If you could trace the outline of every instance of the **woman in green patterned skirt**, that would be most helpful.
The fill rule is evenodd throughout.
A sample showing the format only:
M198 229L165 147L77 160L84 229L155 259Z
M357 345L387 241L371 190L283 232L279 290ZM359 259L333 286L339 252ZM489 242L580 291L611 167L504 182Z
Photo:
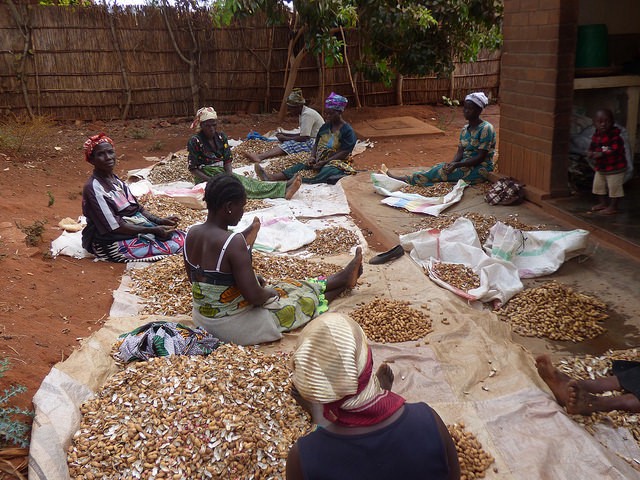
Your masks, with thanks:
M345 291L354 287L362 271L362 251L358 246L355 256L344 269L333 275L303 280L285 279L269 285L260 277L256 275L252 265L251 248L261 226L257 217L245 231L236 233L229 231L229 227L238 224L243 215L247 197L242 184L237 177L221 173L208 182L205 192L208 214L206 221L189 229L185 242L184 255L186 272L192 284L193 312L193 322L223 341L246 345L268 342L277 340L286 332L302 326L328 309L328 303Z
M222 173L226 173L236 176L244 186L248 198L256 199L273 198L282 198L291 199L301 185L301 178L297 176L286 181L267 182L241 175L234 174L232 170L232 156L227 137L224 133L217 130L217 114L212 107L202 107L197 113L191 127L199 129L198 133L192 136L187 144L188 156L188 167L196 182L205 182Z

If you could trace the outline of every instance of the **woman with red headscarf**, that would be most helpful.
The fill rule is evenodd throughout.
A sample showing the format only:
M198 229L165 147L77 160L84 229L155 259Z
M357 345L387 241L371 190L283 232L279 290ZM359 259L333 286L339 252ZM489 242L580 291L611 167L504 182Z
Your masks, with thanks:
M182 252L185 236L183 232L175 229L179 218L175 216L160 218L147 211L139 204L126 185L114 172L116 157L113 141L103 133L90 137L84 144L85 159L94 166L93 173L83 188L82 210L88 225L83 229L82 242L84 248L95 255L98 259L115 262L154 261L173 254Z
M351 479L384 480L394 478L406 480L418 479L447 480L461 478L455 445L445 425L435 411L425 403L406 403L403 397L390 391L393 380L391 369L385 363L374 374L372 353L363 329L346 315L325 313L309 323L302 332L292 357L294 396L311 412L313 422L319 426L315 431L297 440L289 452L286 469L286 480Z

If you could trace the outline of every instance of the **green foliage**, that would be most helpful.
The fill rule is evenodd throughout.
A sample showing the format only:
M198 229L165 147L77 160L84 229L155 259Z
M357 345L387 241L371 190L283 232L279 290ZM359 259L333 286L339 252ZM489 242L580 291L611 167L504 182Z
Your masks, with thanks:
M398 3L390 0L356 0L358 7L359 23L358 27L364 49L364 61L358 67L369 79L376 80L372 72L382 59L386 60L385 70L404 75L423 75L431 73L449 73L453 68L454 60L469 61L475 59L482 48L497 48L501 42L500 28L502 15L502 0L435 0ZM381 72L383 79L387 74Z
M32 225L24 226L16 222L16 226L25 234L25 241L28 246L35 246L39 244L42 240L42 236L45 230L46 219L42 220L36 220Z
M144 128L133 127L125 133L126 137L134 139L144 139L148 137L149 137L149 131Z
M4 394L0 394L0 447L5 447L15 445L25 448L29 446L29 440L28 436L30 429L29 424L19 420L15 417L24 416L33 416L32 412L21 408L8 406L9 400L13 397L25 391L25 387L21 385L16 385L4 390ZM4 358L0 360L0 379L9 368L9 363L8 359Z
M460 102L456 99L452 99L448 97L444 96L442 96L442 101L444 105L452 107L455 106L459 106L460 104Z
M67 6L89 6L93 3L89 0L40 0L39 3L41 5L46 5Z
M326 63L330 66L343 61L344 39L336 36L340 27L357 29L360 35L364 59L355 67L369 79L390 84L396 75L424 75L432 73L450 73L455 60L470 61L476 58L482 48L495 49L501 45L501 23L503 11L503 0L416 0L399 2L395 0L293 0L294 31L304 31L304 48L309 52L316 55L324 54ZM283 0L219 0L214 2L212 7L214 24L218 26L227 25L235 18L252 15L263 11L270 23L279 24L285 23L288 6Z
M48 203L48 207L49 207L53 206L55 202L55 198L52 192L48 190L47 193L47 194L49 198Z

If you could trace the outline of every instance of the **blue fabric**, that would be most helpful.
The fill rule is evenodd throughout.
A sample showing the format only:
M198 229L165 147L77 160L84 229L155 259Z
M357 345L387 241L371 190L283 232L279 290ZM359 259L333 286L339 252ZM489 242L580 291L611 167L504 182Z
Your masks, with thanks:
M247 133L247 139L257 139L265 141L271 141L269 142L277 141L277 139L267 138L255 131L251 131L248 135Z
M379 430L367 434L357 435L337 435L321 428L297 440L304 480L360 480L419 479L442 480L447 479L449 474L446 453L432 410L426 403L405 404L405 409L400 418L391 424Z

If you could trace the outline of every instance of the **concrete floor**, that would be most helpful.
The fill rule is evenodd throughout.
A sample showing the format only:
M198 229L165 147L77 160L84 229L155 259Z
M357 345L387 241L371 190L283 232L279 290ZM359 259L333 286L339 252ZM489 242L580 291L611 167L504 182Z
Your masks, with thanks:
M610 318L604 323L607 333L593 340L578 343L554 341L544 338L522 337L514 334L514 341L522 345L533 354L549 353L556 357L579 353L600 354L609 349L625 349L640 346L640 261L616 248L604 243L597 236L592 236L585 254L567 261L557 272L548 276L524 281L525 287L543 283L553 279L570 286L579 292L596 296L608 305ZM366 237L369 232L376 241L371 244L382 252L400 243L398 233L410 231L423 216L379 203L384 198L374 192L368 172L340 180L352 208L352 213ZM475 212L503 219L516 214L521 221L528 224L545 224L551 230L568 230L580 227L561 218L554 217L528 202L518 206L491 206L485 202L479 187L467 187L460 203L448 209L444 213L463 212ZM425 276L425 282L431 281Z

